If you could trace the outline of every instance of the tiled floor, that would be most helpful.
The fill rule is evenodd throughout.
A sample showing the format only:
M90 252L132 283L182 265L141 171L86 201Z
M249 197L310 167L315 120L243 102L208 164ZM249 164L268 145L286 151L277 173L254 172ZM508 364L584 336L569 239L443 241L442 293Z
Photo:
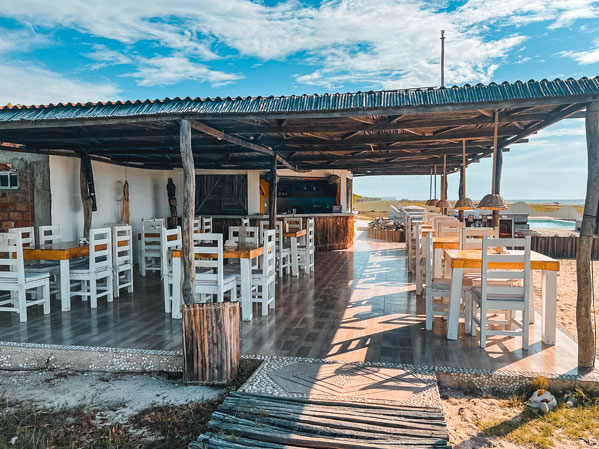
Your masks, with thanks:
M424 301L416 296L405 269L405 254L400 245L367 240L364 232L358 232L355 244L350 250L317 253L315 273L308 275L302 273L298 279L287 277L278 283L276 312L262 318L256 308L253 321L242 325L242 353L356 361L402 363L418 365L577 374L577 345L569 337L558 331L557 346L547 347L540 342L540 327L536 324L530 351L522 351L520 338L491 337L485 350L481 350L475 338L463 335L463 323L458 341L447 341L444 336L445 322L437 318L433 332L424 331ZM181 324L164 314L159 276L150 275L146 278L136 277L136 292L132 295L125 294L111 305L102 300L93 312L87 304L74 301L72 312L62 313L58 302L54 301L51 316L41 315L41 308L31 308L28 323L19 323L15 314L0 313L0 341L7 341L153 349L179 350L181 346Z

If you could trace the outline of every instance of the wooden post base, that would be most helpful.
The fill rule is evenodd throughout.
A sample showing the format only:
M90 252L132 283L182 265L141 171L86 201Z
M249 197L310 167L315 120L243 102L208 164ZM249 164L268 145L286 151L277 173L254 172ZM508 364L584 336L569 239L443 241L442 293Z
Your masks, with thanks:
M226 384L233 380L238 371L240 356L240 309L238 301L230 303L215 303L183 305L182 315L183 333L183 379L185 384L192 385L219 385Z

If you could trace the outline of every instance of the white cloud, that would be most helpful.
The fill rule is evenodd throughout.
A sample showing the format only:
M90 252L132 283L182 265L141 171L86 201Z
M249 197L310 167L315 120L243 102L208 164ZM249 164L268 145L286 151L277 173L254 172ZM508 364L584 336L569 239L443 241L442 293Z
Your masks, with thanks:
M134 50L140 42L151 43L161 48L160 55L152 58L140 58L133 52L114 53L106 46L86 55L95 61L95 69L110 64L132 64L137 69L132 74L143 86L171 84L190 79L204 80L216 84L236 81L241 75L214 70L206 64L232 53L265 61L296 58L315 68L295 76L296 82L335 88L351 82L374 88L390 88L439 84L439 29L447 30L446 83L487 82L511 51L520 47L526 36L517 35L489 38L490 25L522 25L533 22L548 21L551 28L569 26L579 19L599 17L599 1L587 0L471 0L456 10L448 11L443 1L375 0L325 0L318 6L308 6L296 0L290 0L271 6L247 0L172 0L165 6L164 0L89 2L85 0L63 0L56 2L41 0L22 0L18 2L0 2L0 15L48 29L71 28L87 34L119 42ZM182 67L171 67L164 64L170 58L180 63Z
M136 72L126 75L137 79L140 86L144 86L167 85L189 80L206 81L215 86L220 86L225 85L243 77L241 75L212 70L201 64L191 62L188 58L180 55L164 57L160 56L150 58L140 58L138 68Z
M130 64L133 62L132 58L123 53L110 49L104 45L96 44L92 46L93 51L83 55L86 57L97 62L91 66L94 69L98 69L110 65Z
M599 46L598 48L585 51L578 51L580 52L572 51L566 51L559 53L565 57L569 57L575 60L578 64L583 65L587 65L597 63L599 63Z
M119 88L112 83L93 83L75 80L39 67L12 61L11 63L0 61L0 73L2 73L2 81L0 85L0 104L4 105L8 103L17 104L43 104L59 102L82 102L115 99L119 92Z

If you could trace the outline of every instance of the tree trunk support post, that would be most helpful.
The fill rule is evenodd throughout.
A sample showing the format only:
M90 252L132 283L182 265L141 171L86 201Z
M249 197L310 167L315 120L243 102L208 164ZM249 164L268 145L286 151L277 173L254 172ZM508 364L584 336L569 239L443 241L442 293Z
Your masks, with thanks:
M500 186L502 167L502 148L498 147L498 130L499 112L495 110L494 138L493 168L493 180L492 193L496 194L500 194ZM499 228L499 210L492 210L492 228Z
M588 162L588 174L585 204L577 252L577 288L578 286L576 313L578 344L578 366L583 369L592 369L595 362L595 342L592 319L592 293L591 271L592 267L591 254L599 202L599 102L593 102L586 107L586 131Z
M277 202L277 186L278 182L277 167L277 160L275 156L271 160L270 168L269 191L269 229L276 229Z
M465 197L465 191L464 187L465 179L465 163L464 161L460 170L460 176L458 194L458 198L461 199ZM459 210L458 213L458 217L459 221L464 222L465 220L465 211L463 210ZM465 162L465 155L463 158ZM465 145L465 140L464 142L464 147Z
M191 126L189 120L183 119L180 123L180 150L184 177L183 190L182 235L182 260L183 276L182 295L183 303L188 305L194 303L195 297L195 275L193 226L193 222L195 213L195 168L192 150L191 137Z
M83 237L89 240L89 235L92 224L92 213L93 209L91 196L89 191L88 184L85 172L83 157L80 161L80 193L81 197L84 220Z

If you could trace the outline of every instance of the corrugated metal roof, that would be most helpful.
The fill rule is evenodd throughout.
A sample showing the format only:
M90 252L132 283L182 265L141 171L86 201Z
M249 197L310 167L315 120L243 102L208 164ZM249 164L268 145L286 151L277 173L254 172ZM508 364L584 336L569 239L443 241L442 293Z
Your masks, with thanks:
M78 118L96 118L146 116L163 116L193 114L217 115L224 114L231 115L315 112L322 111L342 111L366 109L371 110L390 108L412 107L506 101L558 97L573 97L599 94L599 76L594 78L546 80L495 84L497 83L457 86L446 88L426 88L332 94L270 97L180 98L157 100L146 100L88 103L65 103L45 105L0 107L0 122L73 119Z

